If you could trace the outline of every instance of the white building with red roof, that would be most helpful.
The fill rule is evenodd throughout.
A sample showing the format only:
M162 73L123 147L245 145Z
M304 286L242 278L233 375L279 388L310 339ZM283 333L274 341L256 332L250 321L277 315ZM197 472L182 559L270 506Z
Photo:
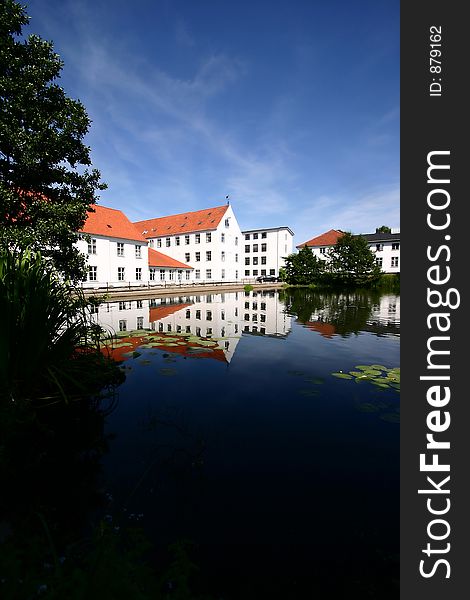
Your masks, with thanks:
M77 247L87 256L88 272L84 287L119 286L133 286L146 285L149 280L148 247L148 242L136 229L122 211L102 206L96 205L89 214L81 233L90 236L88 240L82 235L78 238Z
M242 235L238 223L231 206L227 204L222 206L141 221L134 223L138 233L149 242L150 247L193 269L189 273L183 270L182 277L187 281L201 282L206 281L237 281L243 277L243 258ZM183 269L176 267L176 272Z

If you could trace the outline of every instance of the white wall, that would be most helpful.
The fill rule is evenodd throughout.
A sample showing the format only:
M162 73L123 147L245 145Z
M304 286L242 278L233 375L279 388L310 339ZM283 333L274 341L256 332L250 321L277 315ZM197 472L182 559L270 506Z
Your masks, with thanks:
M88 279L83 283L83 287L92 288L105 285L118 286L147 284L149 279L148 260L148 246L146 242L134 241L95 235L90 235L94 252L88 253L88 244L83 238L76 243L79 250L87 256L87 266L96 267L97 281ZM118 267L124 267L124 281L118 281ZM123 256L118 256L118 243L124 246ZM141 268L141 281L136 278L136 268ZM140 259L136 253L136 246L140 246Z
M266 229L252 230L243 232L243 276L251 278L263 275L279 275L279 269L285 265L284 257L292 253L293 249L293 236L287 228L277 228L275 229ZM266 244L266 250L262 250L264 244ZM265 264L261 264L263 259L265 259ZM249 260L249 264L245 263Z

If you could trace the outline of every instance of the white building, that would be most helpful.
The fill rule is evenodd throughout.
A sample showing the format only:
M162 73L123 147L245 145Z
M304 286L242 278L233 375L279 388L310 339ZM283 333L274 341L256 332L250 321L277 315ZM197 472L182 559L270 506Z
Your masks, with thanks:
M395 229L388 233L360 234L369 242L369 247L376 256L376 261L384 273L400 273L400 231ZM314 255L324 260L329 260L329 251L344 234L343 230L336 230L332 229L308 241L297 246L297 250L305 246L310 247Z
M285 264L284 258L293 252L293 232L287 227L278 227L276 228L271 228L247 230L243 231L243 273L244 277L254 277L270 275L279 276L279 271Z
M231 206L227 205L197 211L140 221L134 224L138 231L149 243L150 247L162 252L174 259L193 268L188 278L184 276L186 281L238 281L243 275L243 241L241 232Z
M89 234L91 240L87 241L82 234L77 243L78 249L88 256L88 269L87 280L83 283L83 287L92 288L106 286L132 286L147 285L149 278L148 253L148 242L136 229L126 216L119 210L97 205L90 212L81 233Z
M162 283L169 283L173 282L180 283L191 281L191 273L194 269L190 265L182 263L166 255L151 248L148 249L149 275L149 280L151 284Z

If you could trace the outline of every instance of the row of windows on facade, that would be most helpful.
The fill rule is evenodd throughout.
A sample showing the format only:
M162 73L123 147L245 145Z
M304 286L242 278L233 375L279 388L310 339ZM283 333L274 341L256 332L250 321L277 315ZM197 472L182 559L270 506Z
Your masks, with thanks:
M258 233L254 233L252 234L245 234L245 240L250 240L252 236L253 241L254 240L258 239L259 235ZM265 239L267 238L267 234L266 232L262 232L261 235L261 239ZM287 234L285 234L285 239L287 239Z
M191 277L191 273L189 270L185 271L183 276L183 270L169 270L150 268L149 271L149 281L157 281L157 274L159 274L159 281L182 281L184 277L185 281L189 281ZM98 270L96 266L88 266L88 281L98 281ZM126 279L125 267L118 267L117 272L117 281L125 281ZM142 281L142 268L138 267L135 271L135 281ZM201 270L194 270L194 280L201 280ZM212 269L205 269L205 279L212 279ZM221 279L226 279L226 273L225 269L221 269ZM235 271L235 279L238 279L238 271Z
M248 245L245 245L245 251L246 253L253 252L258 252L260 247L260 252L267 252L267 243L263 243L261 244L253 244L252 246Z
M248 332L266 334L266 329L262 327L258 329L256 325L252 326L250 331L250 325L245 325L243 331ZM123 319L119 321L119 331L127 331L127 320ZM213 329L207 326L204 337L209 338L213 335ZM143 317L137 317L137 329L143 329ZM203 337L203 333L201 327L196 327L194 332L197 337ZM158 322L158 332L163 333L165 330L163 322ZM185 332L191 334L193 333L190 325L185 326ZM224 341L224 349L229 351L230 341ZM176 327L176 333L182 333L182 326L178 325ZM167 323L167 332L172 332L172 325ZM234 324L234 333L238 335L238 325ZM224 337L225 333L225 329L221 329L221 336ZM155 323L152 323L152 328L155 328Z
M191 235L193 235L194 243L199 245L201 242L201 236L200 232L195 234L187 234L183 236L178 236L161 238L151 239L149 241L150 246L160 248L163 246L163 241L165 247L172 247L172 239L174 240L173 245L176 246L181 246L183 241L185 245L189 245L191 241ZM205 239L206 243L211 243L213 238L212 236L212 232L205 232ZM226 239L225 233L220 233L220 239L221 243L225 243ZM234 241L236 246L238 245L238 237L236 236Z
M268 273L267 274L267 269L261 269L260 271L257 269L253 269L252 271L248 270L244 270L245 277L256 276L260 275L265 277ZM275 275L275 269L269 269L269 276L270 275Z
M372 245L369 246L371 250L374 250L378 252L384 250L384 244L377 244L375 245L376 246ZM327 254L327 253L330 248L331 247L321 247L319 250L321 254ZM401 244L397 243L392 243L391 248L391 250L399 250Z
M92 254L97 255L97 250L96 239L91 239L88 243L88 254ZM121 257L125 257L124 251L125 243L116 242L116 252L117 256ZM142 245L134 245L135 258L142 258Z
M390 267L398 267L399 265L399 257L391 257ZM376 257L376 263L379 267L383 267L383 259L382 257L378 257L377 259Z

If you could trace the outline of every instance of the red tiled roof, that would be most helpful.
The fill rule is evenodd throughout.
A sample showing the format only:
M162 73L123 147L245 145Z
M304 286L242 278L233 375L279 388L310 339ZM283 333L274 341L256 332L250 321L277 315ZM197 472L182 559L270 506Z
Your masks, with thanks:
M305 325L308 328L319 333L323 337L329 339L333 338L336 333L336 329L334 325L329 323L326 323L318 321L312 322L306 322Z
M173 258L170 257L153 249L149 248L148 251L148 261L149 267L161 267L183 269L194 269L190 265L182 263Z
M162 305L154 306L149 308L149 321L154 322L164 318L178 312L184 308L188 307L193 305L190 303L182 303L184 304L170 305Z
M297 248L300 248L304 246L314 247L325 246L331 246L336 244L337 240L344 235L344 231L332 229L304 243L298 245Z
M229 206L227 205L201 210L136 222L134 224L138 232L148 239L168 235L182 234L191 232L216 229Z
M89 212L87 219L82 230L83 233L136 241L146 242L146 240L138 231L130 220L126 217L122 211L102 206L94 205L94 212Z

